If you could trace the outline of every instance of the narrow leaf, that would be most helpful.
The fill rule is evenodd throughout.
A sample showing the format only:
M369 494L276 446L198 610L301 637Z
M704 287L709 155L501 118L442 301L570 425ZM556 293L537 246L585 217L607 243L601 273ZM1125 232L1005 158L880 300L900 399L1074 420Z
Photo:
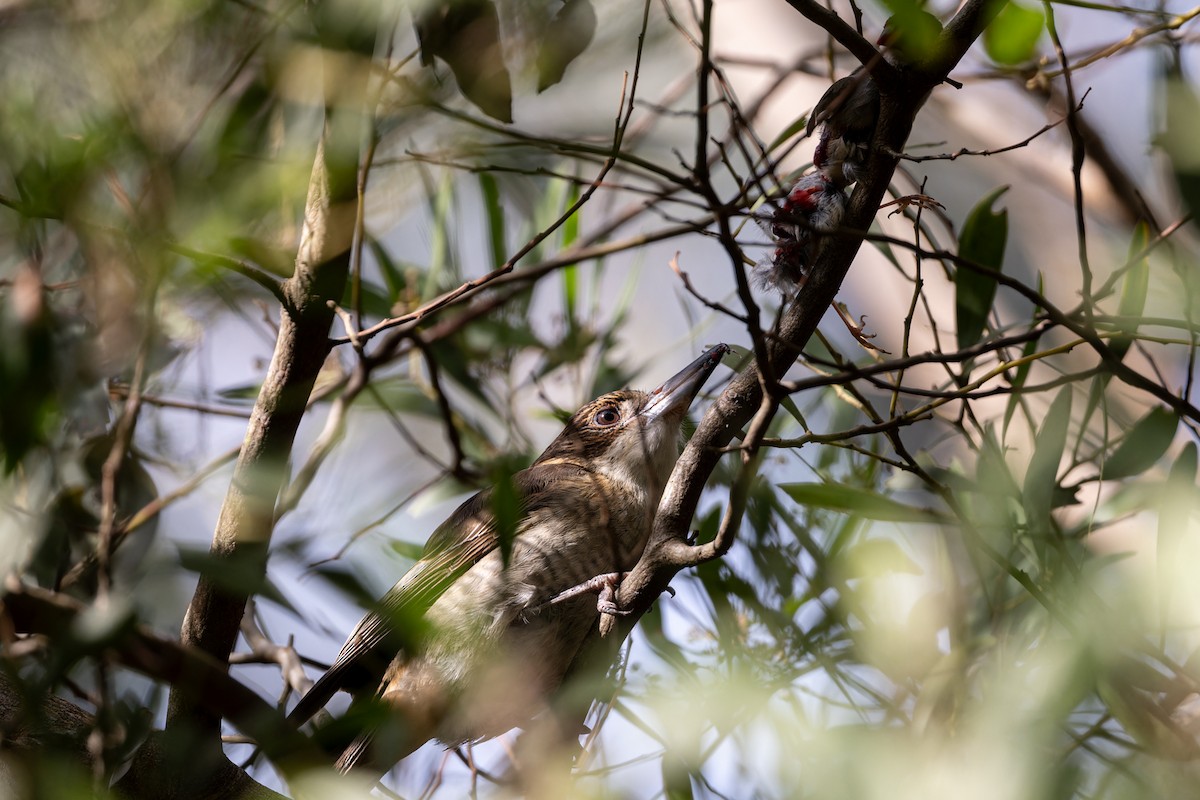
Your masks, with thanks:
M1177 415L1163 407L1155 407L1131 427L1120 444L1104 464L1101 475L1103 480L1116 480L1141 474L1155 464L1166 452L1174 438L1178 423Z
M507 259L505 236L505 222L504 207L501 201L498 185L495 178L491 173L481 172L479 176L480 186L488 228L492 265L492 269L497 269L504 264Z
M980 201L969 214L959 238L959 256L963 259L997 271L1002 269L1007 233L1007 210L993 212L992 205L1009 188L1005 186L995 190ZM982 336L995 297L997 285L995 278L960 266L956 271L956 302L957 342L960 349L975 345Z
M1200 154L1196 147L1196 131L1200 129L1200 101L1192 87L1179 76L1177 66L1173 64L1168 68L1171 73L1163 79L1163 91L1165 106L1166 129L1160 139L1161 146L1168 156L1174 177L1183 202L1193 214L1200 213Z
M1118 307L1118 314L1123 318L1132 318L1120 325L1121 335L1110 340L1110 348L1118 358L1123 359L1131 345L1138 328L1137 318L1143 313L1148 292L1149 274L1149 260L1147 256L1137 257L1147 246L1150 234L1148 225L1143 221L1136 226L1130 246L1130 259L1136 259L1126 274Z
M1045 421L1039 430L1033 455L1027 470L1022 491L1027 520L1031 528L1044 528L1054 504L1057 472L1066 443L1072 402L1072 388L1066 385L1059 393L1048 410Z
M854 516L880 521L898 522L937 523L947 521L945 515L935 511L907 505L870 490L838 484L814 483L791 483L778 486L799 504L848 513Z

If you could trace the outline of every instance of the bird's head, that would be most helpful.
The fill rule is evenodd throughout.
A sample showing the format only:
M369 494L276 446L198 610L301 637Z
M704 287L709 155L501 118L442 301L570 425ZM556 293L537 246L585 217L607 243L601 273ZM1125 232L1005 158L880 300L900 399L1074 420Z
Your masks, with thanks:
M695 395L728 350L727 345L719 344L653 391L624 390L608 393L586 404L573 415L563 430L538 459L539 464L556 458L579 463L618 481L662 489L678 456L681 423Z

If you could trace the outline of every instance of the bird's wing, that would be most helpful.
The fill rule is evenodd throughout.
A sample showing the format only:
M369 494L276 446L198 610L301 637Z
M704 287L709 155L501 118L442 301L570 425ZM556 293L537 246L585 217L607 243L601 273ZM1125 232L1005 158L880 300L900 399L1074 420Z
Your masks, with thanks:
M498 535L492 500L493 491L489 489L481 492L462 504L430 537L421 558L380 600L376 609L365 615L352 632L332 665L303 697L288 715L289 720L300 725L323 707L336 692L346 687L349 678L363 669L380 674L404 644L394 626L398 620L423 614L453 582L498 546ZM523 519L545 504L560 471L531 468L513 475L513 483L520 501L519 516ZM517 525L516 534L521 534L524 523Z
M830 112L836 109L845 99L845 95L852 91L857 79L857 71L834 81L825 92L814 107L807 121L806 130L807 135L812 135L818 123L823 123Z

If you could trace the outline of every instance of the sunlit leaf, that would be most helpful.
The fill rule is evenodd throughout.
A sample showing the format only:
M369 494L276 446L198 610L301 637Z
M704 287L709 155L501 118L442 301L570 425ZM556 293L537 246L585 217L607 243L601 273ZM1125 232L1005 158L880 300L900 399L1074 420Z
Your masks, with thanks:
M841 553L838 560L838 576L845 580L868 578L879 578L898 573L919 575L924 572L909 555L892 539L872 538L853 544Z
M984 32L984 43L987 54L995 62L1005 65L1015 65L1027 62L1033 57L1044 27L1044 14L1038 9L1014 2L1006 2Z

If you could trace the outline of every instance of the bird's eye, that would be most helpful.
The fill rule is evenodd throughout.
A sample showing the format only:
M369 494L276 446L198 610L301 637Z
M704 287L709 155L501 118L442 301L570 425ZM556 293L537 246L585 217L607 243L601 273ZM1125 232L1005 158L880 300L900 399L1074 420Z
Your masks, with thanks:
M616 408L608 407L597 411L593 418L594 424L603 427L608 427L617 424L620 420L620 414Z

